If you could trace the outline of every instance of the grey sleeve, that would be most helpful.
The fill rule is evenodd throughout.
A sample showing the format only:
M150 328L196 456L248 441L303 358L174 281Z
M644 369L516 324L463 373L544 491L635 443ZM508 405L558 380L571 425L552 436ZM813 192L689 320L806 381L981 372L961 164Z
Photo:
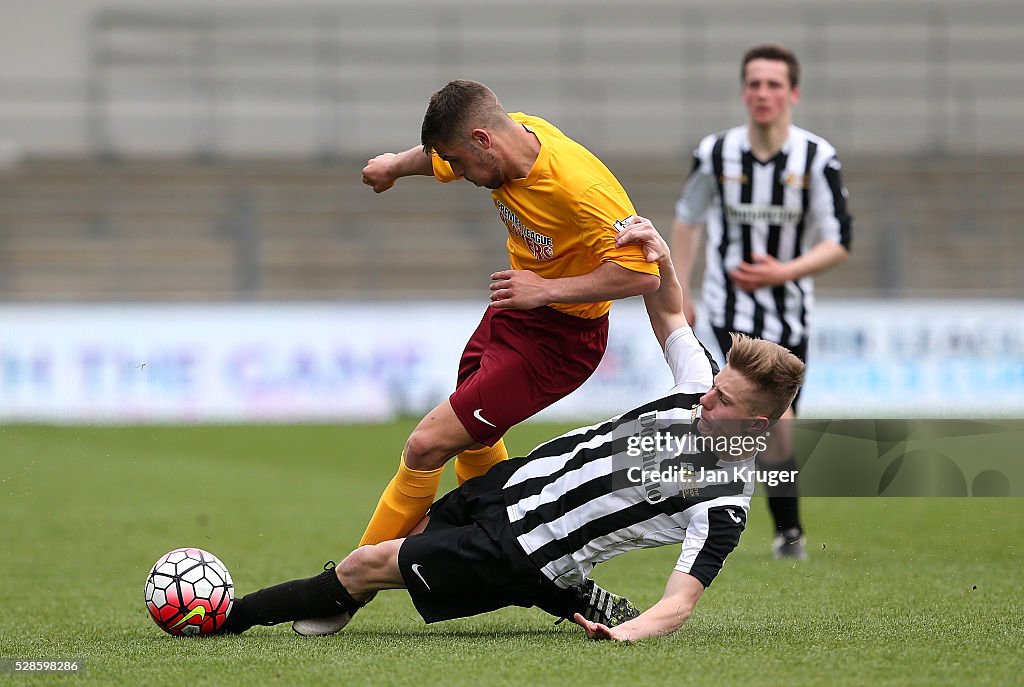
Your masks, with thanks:
M675 208L675 218L683 223L691 225L700 225L704 224L707 213L715 197L717 190L717 186L710 158L711 148L715 139L708 136L694 152L692 168Z

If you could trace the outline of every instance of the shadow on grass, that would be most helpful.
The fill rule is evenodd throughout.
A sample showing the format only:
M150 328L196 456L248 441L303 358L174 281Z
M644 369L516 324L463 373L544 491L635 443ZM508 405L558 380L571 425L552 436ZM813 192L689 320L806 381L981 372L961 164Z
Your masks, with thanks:
M337 636L344 634L366 638L379 637L421 639L428 639L432 638L441 640L454 639L483 638L509 638L548 637L564 634L565 630L560 626L552 626L544 628L494 630L484 629L458 629L424 628L413 630L387 630L359 629L347 630ZM573 624L565 624L566 628L580 629Z
M238 635L225 636L221 635L194 637L173 637L169 635L155 634L142 640L148 642L177 642L228 643L241 640L249 642L267 640L274 642L310 642L343 641L347 638L371 642L385 640L393 642L407 640L419 642L425 641L444 642L473 639L525 639L548 638L572 635L577 631L582 633L582 629L567 621L562 625L546 627L502 629L470 628L432 628L426 627L414 629L358 628L348 628L336 634L322 637L301 637L287 630L270 628L265 630L260 628Z

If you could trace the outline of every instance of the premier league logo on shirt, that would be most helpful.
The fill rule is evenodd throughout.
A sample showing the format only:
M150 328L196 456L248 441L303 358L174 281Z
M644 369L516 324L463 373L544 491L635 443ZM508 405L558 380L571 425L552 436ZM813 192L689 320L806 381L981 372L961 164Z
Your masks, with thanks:
M621 232L625 230L632 221L636 215L631 215L627 217L616 221L613 224L617 232Z
M540 260L550 260L554 258L553 238L527 228L522 222L507 206L496 199L494 201L500 216L511 234L520 236L535 259Z

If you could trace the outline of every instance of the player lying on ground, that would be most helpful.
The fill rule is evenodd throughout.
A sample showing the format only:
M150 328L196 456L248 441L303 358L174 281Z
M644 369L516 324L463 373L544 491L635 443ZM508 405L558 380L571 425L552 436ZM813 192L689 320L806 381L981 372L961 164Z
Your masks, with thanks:
M426 623L483 613L507 606L537 606L553 615L572 618L594 639L634 640L671 633L681 626L740 539L754 486L749 477L755 452L735 449L737 438L747 440L760 436L786 411L803 380L803 363L778 344L736 336L725 369L715 377L711 358L695 338L682 312L682 291L672 269L668 248L649 221L638 218L617 240L642 243L646 257L663 269L660 290L644 298L652 323L677 383L665 396L601 424L577 429L539 446L526 457L505 461L438 500L411 536L357 548L337 566L317 576L257 591L237 600L223 631L238 634L255 625L353 614L382 589L406 588ZM583 613L590 601L579 593L594 565L627 551L681 542L682 551L659 602L641 615L614 627L590 621ZM670 435L676 440L671 451L650 451L644 441ZM679 440L711 438L684 448ZM662 476L673 470L686 479L666 480ZM653 465L655 475L642 476Z

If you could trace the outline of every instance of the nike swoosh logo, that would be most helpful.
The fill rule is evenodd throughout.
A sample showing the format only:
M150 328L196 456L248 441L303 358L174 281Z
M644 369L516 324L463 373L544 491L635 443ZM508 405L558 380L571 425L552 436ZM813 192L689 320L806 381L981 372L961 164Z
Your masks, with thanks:
M741 519L737 517L732 509L727 509L727 512L731 519L736 523L741 523L742 521Z
M413 573L417 575L425 587L429 590L431 589L429 584L425 580L420 571L422 566L419 564L412 564L411 569Z
M482 408L481 408L474 411L473 416L480 421L492 427L496 427L496 425L485 419L482 415Z
M201 619L205 619L206 609L202 606L198 606L193 609L174 625L170 629L174 629L184 624L193 617L198 615Z

